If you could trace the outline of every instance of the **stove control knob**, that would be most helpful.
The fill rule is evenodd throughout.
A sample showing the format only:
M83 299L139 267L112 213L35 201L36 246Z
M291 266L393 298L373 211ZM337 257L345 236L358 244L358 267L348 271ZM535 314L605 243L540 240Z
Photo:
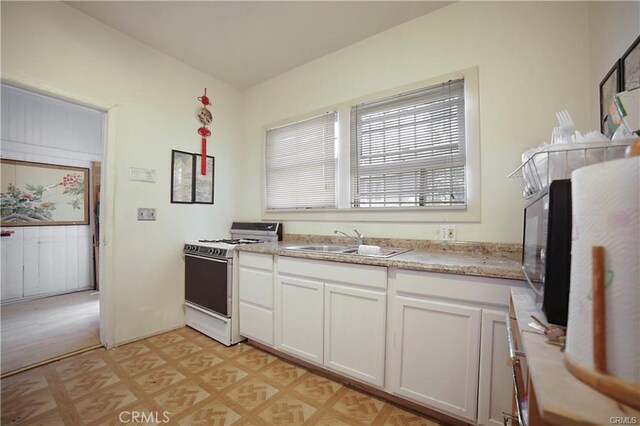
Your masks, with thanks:
M208 251L209 254L214 254L214 249L212 248L211 247Z
M221 253L221 249L215 249L214 254L219 256Z

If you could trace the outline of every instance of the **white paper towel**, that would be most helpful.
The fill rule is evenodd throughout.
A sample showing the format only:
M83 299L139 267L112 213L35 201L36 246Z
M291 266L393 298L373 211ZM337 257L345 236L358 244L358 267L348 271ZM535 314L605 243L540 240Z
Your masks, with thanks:
M593 370L592 295L592 246L601 246L605 247L606 291L607 373L640 384L640 156L597 164L579 169L572 173L572 206L573 212L571 281L566 353L574 360Z

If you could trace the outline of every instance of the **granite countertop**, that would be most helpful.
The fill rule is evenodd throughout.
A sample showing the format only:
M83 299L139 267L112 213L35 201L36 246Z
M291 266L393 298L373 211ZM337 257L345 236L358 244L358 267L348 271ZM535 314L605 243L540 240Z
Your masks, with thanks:
M481 250L473 252L458 250L432 250L416 249L387 258L320 252L313 252L287 249L286 247L300 244L299 242L285 241L286 242L253 244L239 246L238 251L269 254L300 258L389 267L410 270L490 277L523 280L520 261L511 256L503 256Z

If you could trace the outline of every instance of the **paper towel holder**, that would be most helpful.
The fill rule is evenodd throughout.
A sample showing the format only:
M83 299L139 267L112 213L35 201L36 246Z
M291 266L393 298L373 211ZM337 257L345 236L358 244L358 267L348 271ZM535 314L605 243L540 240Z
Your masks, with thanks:
M640 139L637 139L637 140L627 147L625 151L625 157L627 157L640 156Z
M569 353L565 353L565 365L574 376L597 391L634 408L640 409L640 386L620 378L606 374L606 321L605 298L605 268L604 247L594 246L592 250L593 280L593 315L594 363L595 371L572 359Z

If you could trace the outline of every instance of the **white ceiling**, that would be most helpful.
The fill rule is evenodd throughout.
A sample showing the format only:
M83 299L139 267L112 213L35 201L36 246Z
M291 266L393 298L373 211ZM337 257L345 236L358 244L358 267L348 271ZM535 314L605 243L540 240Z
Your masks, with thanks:
M453 2L434 1L171 1L68 1L67 4L144 43L197 69L221 79L240 89L252 86L315 59L407 21L431 12Z

